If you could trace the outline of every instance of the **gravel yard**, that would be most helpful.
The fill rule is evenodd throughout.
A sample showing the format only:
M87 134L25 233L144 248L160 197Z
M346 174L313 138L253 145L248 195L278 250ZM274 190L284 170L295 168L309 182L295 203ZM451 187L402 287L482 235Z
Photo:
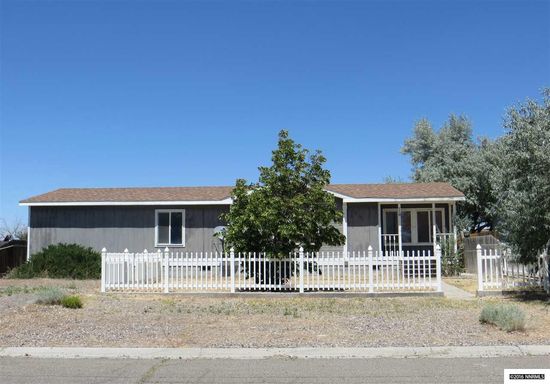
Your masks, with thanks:
M184 347L283 347L306 346L419 346L531 344L550 344L550 304L540 301L523 301L518 303L527 313L527 329L523 332L507 333L489 325L480 324L478 320L482 305L489 301L512 301L512 299L495 299L451 300L443 298L414 297L392 298L329 298L286 296L276 297L247 297L133 294L99 294L99 282L42 279L28 280L12 280L0 279L0 346L51 346ZM46 286L57 286L72 294L82 295L85 308L73 310L61 307L34 304L36 290Z

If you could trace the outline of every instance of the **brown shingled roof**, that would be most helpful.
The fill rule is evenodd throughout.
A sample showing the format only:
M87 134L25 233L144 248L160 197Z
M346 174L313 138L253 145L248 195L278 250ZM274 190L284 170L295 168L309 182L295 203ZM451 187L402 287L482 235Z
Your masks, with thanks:
M142 188L65 188L59 189L43 194L31 197L20 202L23 203L50 202L122 202L167 201L216 201L223 200L229 197L233 188L228 186L213 186L211 187L164 187Z
M230 186L213 186L211 187L167 187L145 188L63 188L22 200L21 203L74 202L136 202L159 201L219 201L229 198L234 187ZM330 184L326 190L354 198L393 198L397 199L422 198L463 197L462 193L447 183L409 183L405 184Z
M327 190L354 198L393 198L397 199L422 198L463 197L465 195L453 187L449 183L441 182L433 182L431 183L397 183L375 184L332 184L327 187Z

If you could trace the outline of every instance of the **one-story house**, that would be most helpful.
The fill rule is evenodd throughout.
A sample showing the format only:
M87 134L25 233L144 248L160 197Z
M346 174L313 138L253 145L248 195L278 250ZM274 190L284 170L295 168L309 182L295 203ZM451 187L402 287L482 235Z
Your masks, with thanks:
M232 186L210 186L204 187L114 188L63 188L22 200L19 205L28 206L28 255L32 255L48 245L59 243L76 243L99 250L105 247L115 253L128 249L131 253L168 247L175 250L213 252L222 250L221 240L215 236L215 228L224 224L220 218L221 213L228 211L231 204ZM343 213L343 222L335 224L347 238L344 247L322 247L326 251L364 251L371 245L375 251L422 250L433 252L437 243L443 239L455 236L454 218L456 210L456 202L464 200L464 194L447 183L394 183L388 184L329 184L325 190L335 196L337 206Z

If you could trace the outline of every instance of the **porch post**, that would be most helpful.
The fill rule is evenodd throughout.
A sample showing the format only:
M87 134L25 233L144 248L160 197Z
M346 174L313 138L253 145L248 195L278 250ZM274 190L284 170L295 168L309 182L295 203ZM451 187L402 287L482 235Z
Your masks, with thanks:
M398 247L399 255L401 255L402 251L402 236L401 231L402 233L401 216L401 205L402 204L398 203L398 216L397 214L398 222Z
M433 251L435 255L437 240L437 236L436 229L437 231L436 224L435 207L435 203L432 203L432 231Z
M28 215L27 234L27 242L26 257L26 261L29 261L30 259L31 253L30 255L31 239L31 206L29 206L28 209Z
M382 233L381 220L382 222L381 215L381 206L379 202L378 204L378 249L379 255L382 251Z
M453 202L452 206L453 210L452 208L453 213L451 217L452 218L452 222L449 224L452 225L453 230L454 244L454 252L456 255L457 251L457 239L456 220L456 202Z
M343 207L342 205L343 213L343 234L345 237L345 243L343 247L343 253L344 259L347 259L348 253L348 235L347 214L347 203L343 201Z

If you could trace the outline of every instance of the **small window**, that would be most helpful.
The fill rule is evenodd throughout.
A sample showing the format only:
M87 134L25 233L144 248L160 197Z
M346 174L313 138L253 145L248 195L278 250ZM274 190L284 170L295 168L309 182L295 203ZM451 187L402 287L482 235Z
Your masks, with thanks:
M156 235L155 240L156 246L184 246L185 237L184 230L184 210L156 210Z

